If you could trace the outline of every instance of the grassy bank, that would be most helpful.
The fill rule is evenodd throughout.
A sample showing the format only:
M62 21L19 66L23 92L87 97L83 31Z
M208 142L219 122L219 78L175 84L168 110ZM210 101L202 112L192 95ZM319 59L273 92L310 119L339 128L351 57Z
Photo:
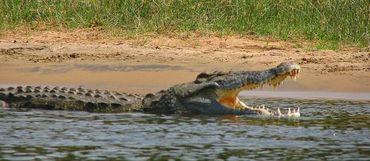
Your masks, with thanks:
M369 42L369 0L363 0L241 0L224 0L220 1L200 0L186 0L182 1L170 0L97 0L1 0L0 5L0 28L4 30L13 29L19 26L41 24L65 28L76 28L101 27L108 29L117 29L121 31L138 33L153 32L163 33L172 32L192 32L230 34L252 34L272 36L281 39L298 39L302 38L327 42L355 44L361 46L367 46Z

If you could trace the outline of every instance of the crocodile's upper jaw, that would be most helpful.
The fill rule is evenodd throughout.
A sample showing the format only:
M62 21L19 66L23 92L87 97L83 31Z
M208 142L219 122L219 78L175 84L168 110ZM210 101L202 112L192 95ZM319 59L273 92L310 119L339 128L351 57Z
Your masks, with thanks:
M227 108L238 110L253 110L260 114L264 115L285 116L289 116L298 117L300 116L299 109L299 108L287 111L285 114L281 113L279 108L276 112L274 112L268 109L263 106L259 107L249 107L238 98L238 95L241 91L246 90L252 90L254 89L263 87L265 85L269 85L274 87L278 86L283 83L284 80L288 77L292 77L295 81L300 71L300 69L299 65L295 64L290 64L286 70L274 76L262 81L253 83L248 82L239 86L230 89L230 88L226 89L220 88L216 90L217 100L218 103Z

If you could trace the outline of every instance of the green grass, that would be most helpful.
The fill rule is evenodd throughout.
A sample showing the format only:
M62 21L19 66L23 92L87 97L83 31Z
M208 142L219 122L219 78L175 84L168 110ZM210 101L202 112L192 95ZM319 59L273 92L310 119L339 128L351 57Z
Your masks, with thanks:
M253 33L259 36L269 36L283 40L298 39L304 39L353 44L357 46L367 46L369 42L369 0L222 0L218 1L206 0L152 0L148 1L142 0L0 0L0 30L14 29L20 26L36 26L40 24L45 24L50 26L71 29L78 28L101 27L108 30L118 30L124 33L128 32L137 34L151 32L161 33L182 32L216 33L221 35L236 34L243 35Z

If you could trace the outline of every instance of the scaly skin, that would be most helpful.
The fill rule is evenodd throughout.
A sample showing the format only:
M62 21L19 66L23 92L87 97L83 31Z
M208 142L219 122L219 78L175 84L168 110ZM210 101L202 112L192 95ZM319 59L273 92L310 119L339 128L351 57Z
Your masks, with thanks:
M195 81L174 86L166 90L153 94L148 94L144 97L137 95L108 91L92 90L80 88L53 87L45 86L25 86L0 88L0 100L7 102L9 107L14 108L31 108L96 112L139 112L165 114L182 113L221 114L257 114L269 116L279 116L300 117L299 109L282 114L279 109L274 112L264 107L248 107L245 103L241 102L237 96L241 90L251 90L267 84L274 86L279 85L286 77L290 76L295 78L298 74L301 68L297 64L288 62L289 63L282 63L276 67L261 71L224 72L202 73L198 75Z
M76 88L41 86L19 86L17 87L0 88L0 100L4 100L4 101L9 103L8 107L15 108L26 108L33 109L31 108L54 110L88 111L89 112L141 112L140 103L142 96L123 93L108 91L93 90L81 88Z

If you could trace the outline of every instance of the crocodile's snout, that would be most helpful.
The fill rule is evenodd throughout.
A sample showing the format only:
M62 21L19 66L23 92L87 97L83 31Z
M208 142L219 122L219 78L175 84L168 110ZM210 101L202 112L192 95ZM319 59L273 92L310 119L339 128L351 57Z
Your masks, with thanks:
M299 74L301 69L299 65L295 63L291 62L285 62L280 64L276 67L264 71L240 72L236 72L221 76L226 78L215 78L220 80L221 84L226 84L225 88L221 87L216 90L217 96L217 101L222 105L226 107L231 109L248 110L254 110L261 114L266 115L286 116L299 117L300 113L300 109L293 109L291 112L290 109L284 114L279 110L275 112L268 109L263 106L259 107L249 107L244 103L237 97L240 92L244 90L252 90L257 88L261 88L266 85L273 86L274 88L282 84L284 80L288 77L295 79L297 78Z

